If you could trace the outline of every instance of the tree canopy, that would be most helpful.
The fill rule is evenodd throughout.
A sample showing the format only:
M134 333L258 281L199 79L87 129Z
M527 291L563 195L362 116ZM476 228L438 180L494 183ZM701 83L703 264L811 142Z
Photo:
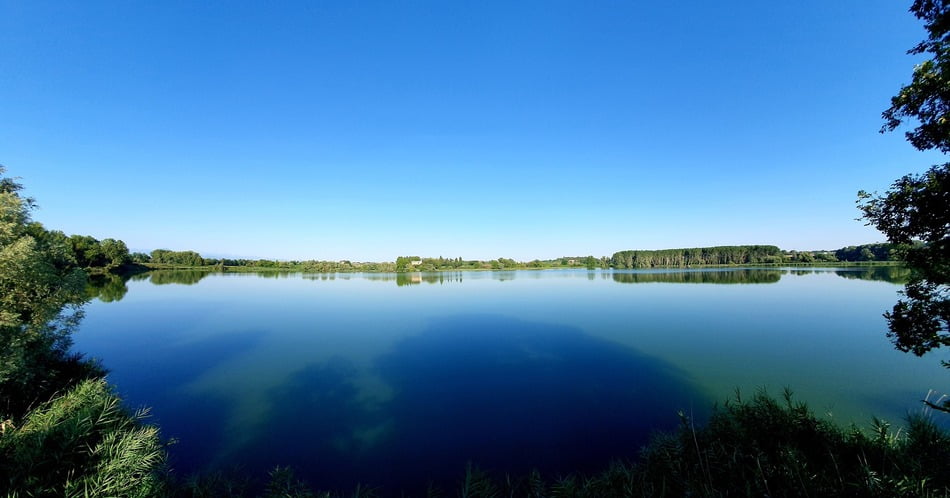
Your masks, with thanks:
M120 400L100 377L105 372L95 363L69 351L70 335L82 317L81 305L86 301L86 272L81 268L71 239L57 231L48 231L31 219L33 200L20 196L21 186L12 178L2 177L5 168L0 167L0 488L9 496L156 496L161 484L158 471L163 466L165 452L156 428L141 424L141 416L122 408ZM101 244L91 238L79 237L90 254L101 252L111 261L129 253L122 242L107 238Z
M945 0L916 0L910 10L917 18L924 21L928 37L907 52L914 55L925 54L932 57L915 67L910 84L902 86L898 94L891 99L891 107L882 113L885 122L882 132L895 130L909 119L917 122L917 126L906 133L907 140L915 147L921 150L936 149L944 153L950 152L950 38L950 4Z
M614 268L621 269L660 267L684 267L698 265L728 265L782 262L781 250L777 247L769 245L745 245L743 246L722 246L699 248L671 249L661 250L637 250L619 251L612 256L611 263Z
M8 418L57 389L61 374L76 367L69 357L69 334L82 314L77 305L84 299L85 275L76 265L71 249L61 233L47 232L30 218L33 202L20 196L21 186L9 177L0 180L0 417ZM0 176L5 172L0 166Z
M950 195L950 168L945 164L932 167L922 175L907 175L896 181L883 196L873 196L863 192L859 194L864 218L887 236L891 242L904 245L904 257L913 274L904 291L905 299L900 299L891 312L885 314L889 324L890 335L898 349L921 355L939 346L950 346L950 333L947 328L950 321L950 296L947 289L950 284ZM909 245L920 239L924 244Z
M904 295L886 315L890 331L889 335L898 349L920 355L938 347L950 345L950 238L950 163L932 166L922 174L909 174L895 181L884 195L859 192L858 204L865 220L886 235L890 242L904 245L904 257L912 272L911 280L905 285ZM881 131L893 131L910 119L918 125L906 133L907 140L919 150L937 150L944 153L950 152L950 34L950 0L916 0L909 11L924 22L928 37L910 50L910 54L928 54L931 58L916 67L910 84L903 86L883 115L886 123ZM918 240L924 243L909 246ZM950 367L950 362L943 361L945 366Z

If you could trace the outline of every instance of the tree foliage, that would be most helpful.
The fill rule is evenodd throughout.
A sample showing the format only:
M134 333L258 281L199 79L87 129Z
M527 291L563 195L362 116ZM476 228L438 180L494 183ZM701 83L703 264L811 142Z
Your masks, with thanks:
M4 178L0 181L0 291L0 420L18 417L31 405L44 400L72 379L80 379L98 371L92 365L82 363L69 352L70 334L82 316L80 306L85 297L85 273L75 265L71 250L61 233L45 232L39 224L31 222L30 213L34 202L20 197L21 186L12 179Z
M905 285L904 296L886 315L890 330L889 334L898 349L921 355L935 348L950 345L950 241L950 163L932 166L924 174L909 174L894 182L884 195L859 192L858 204L865 220L885 234L891 243L908 245L919 239L924 243L905 248L904 257L912 272L911 280ZM903 87L883 115L886 122L881 131L892 131L909 119L916 121L917 126L906 134L908 140L916 149L950 152L950 30L950 0L916 0L909 11L924 22L928 37L910 50L910 54L926 54L931 58L915 68L911 83Z
M901 245L888 243L876 243L853 246L848 246L834 251L835 259L839 261L855 262L864 261L898 261L903 259L903 253L906 248Z
M925 54L931 57L915 67L910 84L903 86L897 95L891 98L891 107L882 113L885 121L882 131L894 131L910 118L919 125L905 133L908 141L915 147L921 150L937 149L945 153L950 152L950 81L950 41L947 36L950 31L950 4L945 0L916 0L910 10L917 18L924 21L928 37L910 50L911 55Z
M699 248L656 250L632 250L616 252L611 259L612 267L619 269L628 269L658 267L684 267L702 265L729 265L782 262L782 252L778 247L770 245L745 245L743 246L723 246Z
M69 351L71 334L82 317L81 305L86 301L86 273L79 266L72 240L60 232L48 231L30 219L33 201L20 195L21 186L13 179L0 177L0 490L12 496L154 496L160 483L158 471L165 457L156 429L141 424L139 416L123 409L119 400L100 378L105 373L96 365ZM110 262L128 252L123 243L110 239L94 244L82 236L83 258L101 249Z
M186 266L201 266L205 264L205 261L200 254L194 251L173 251L165 249L156 249L151 252L150 259L151 263Z
M100 241L91 236L73 235L68 239L72 248L76 263L82 268L96 268L115 269L132 261L128 248L123 241L109 238Z
M950 346L950 296L947 289L950 284L950 183L950 164L932 167L922 175L907 175L896 181L883 196L872 196L864 192L859 193L860 207L867 221L885 234L892 243L904 245L904 259L913 272L911 280L905 285L904 296L886 316L890 330L889 334L898 349L920 355L940 346ZM916 240L921 240L922 244L910 245Z
M404 272L412 270L416 266L421 262L421 258L414 256L400 256L396 258L395 265L395 271L400 272ZM416 264L414 265L414 261Z

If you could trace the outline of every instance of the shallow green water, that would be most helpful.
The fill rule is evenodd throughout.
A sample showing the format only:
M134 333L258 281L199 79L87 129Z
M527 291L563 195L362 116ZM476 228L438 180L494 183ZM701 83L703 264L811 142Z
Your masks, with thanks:
M321 487L347 487L358 480L398 488L461 476L467 460L499 472L593 470L614 458L632 456L653 430L674 427L679 410L704 418L713 402L764 387L777 394L787 385L817 410L845 423L864 424L874 415L899 422L929 390L945 388L948 375L936 356L918 358L893 350L881 314L895 302L904 272L896 268L820 269L673 270L628 272L544 271L339 275L155 273L113 288L89 306L74 349L103 360L112 381L133 405L150 405L166 436L178 438L173 461L179 472L237 465L260 474L277 464L296 466L302 476Z

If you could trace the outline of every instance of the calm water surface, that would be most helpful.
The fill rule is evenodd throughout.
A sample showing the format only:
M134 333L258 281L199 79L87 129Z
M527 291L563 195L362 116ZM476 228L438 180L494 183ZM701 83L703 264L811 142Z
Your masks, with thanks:
M100 360L111 370L109 379L133 406L148 405L167 437L174 437L173 465L180 473L237 466L261 476L276 464L296 466L299 475L319 488L349 488L358 481L406 490L429 480L450 483L462 476L467 461L498 472L597 470L613 459L633 456L652 431L674 428L679 410L704 419L713 403L764 387L777 394L787 385L819 411L841 422L866 425L872 414L898 423L929 390L945 387L946 373L936 356L917 358L894 350L885 336L886 324L880 314L894 304L903 272L894 268L819 270L746 269L701 271L538 271L413 274L262 275L160 272L110 287L88 308L74 348Z

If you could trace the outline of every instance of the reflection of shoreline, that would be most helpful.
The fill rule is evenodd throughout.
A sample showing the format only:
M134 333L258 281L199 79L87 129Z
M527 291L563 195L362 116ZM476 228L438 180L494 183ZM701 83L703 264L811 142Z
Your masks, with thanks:
M200 270L155 270L123 277L112 275L91 277L87 286L87 296L109 302L121 300L128 290L124 283L130 281L147 281L154 285L180 284L193 285L210 276L269 278L300 278L313 281L325 281L361 279L382 282L395 282L397 286L410 286L424 284L448 284L461 283L465 280L486 280L507 281L523 278L537 279L552 275L560 275L566 277L584 277L593 281L598 274L601 279L627 284L650 283L719 284L763 284L776 283L785 275L799 276L817 274L833 274L846 279L868 280L904 284L910 280L911 272L908 268L896 265L873 266L750 268L707 268L685 269L663 268L623 270L581 270L577 269L555 270L504 270L448 271L393 273L310 273L280 270L234 273Z
M760 284L777 283L787 271L781 270L753 269L739 269L735 270L691 270L669 271L616 271L612 273L612 277L615 282L628 284L645 283L675 283L698 284Z
M901 266L878 266L880 267L852 268L836 269L835 274L843 278L878 281L883 281L898 284L905 284L910 280L911 274L911 269Z
M445 272L419 272L397 273L371 273L363 274L362 278L370 281L385 282L394 282L399 286L404 286L419 285L423 283L444 285L442 284L461 283L463 280L463 272L459 271L447 271Z
M904 284L910 279L910 270L903 266L888 265L886 266L851 267L828 267L767 269L763 268L672 270L659 269L643 270L623 270L610 272L613 280L619 283L679 283L702 284L763 284L776 283L785 275L800 276L822 274L833 274L846 279L881 281L897 284Z

